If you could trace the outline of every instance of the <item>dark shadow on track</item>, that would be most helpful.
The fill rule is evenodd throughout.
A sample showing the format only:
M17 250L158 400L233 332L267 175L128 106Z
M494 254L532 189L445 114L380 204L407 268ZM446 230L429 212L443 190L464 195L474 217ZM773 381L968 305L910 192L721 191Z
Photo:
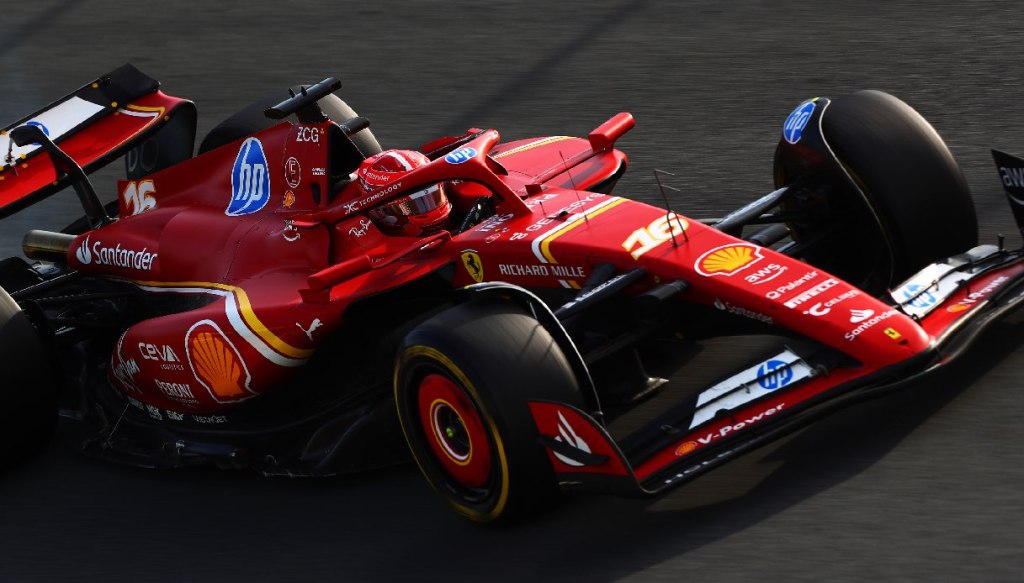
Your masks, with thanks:
M150 471L112 465L68 453L69 443L60 443L40 459L4 474L0 487L0 539L19 541L17 556L0 557L0 580L62 578L73 565L81 580L279 580L289 571L304 579L326 577L378 581L407 580L414 571L418 581L457 580L521 581L531 579L609 581L632 575L740 533L853 478L875 465L914 430L1024 345L1021 326L1000 325L989 331L972 351L940 377L898 393L852 407L810 426L794 437L736 460L656 501L600 497L572 499L560 510L518 527L498 529L475 526L456 516L430 491L412 465L361 475L317 480L261 479L250 472L207 470Z

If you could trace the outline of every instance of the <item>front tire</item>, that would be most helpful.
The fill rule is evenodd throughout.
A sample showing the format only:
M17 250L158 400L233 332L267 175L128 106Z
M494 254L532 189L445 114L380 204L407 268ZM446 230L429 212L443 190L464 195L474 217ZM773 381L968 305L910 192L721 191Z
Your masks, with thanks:
M527 401L544 398L581 406L580 390L567 359L541 324L512 306L496 302L462 304L446 311L418 326L406 336L399 350L395 376L395 399L402 427L414 458L429 483L460 515L479 523L501 523L519 520L555 504L561 496L547 453L537 441L538 434Z
M880 292L900 282L930 263L964 251L978 244L977 218L966 180L951 152L934 128L915 110L896 97L880 91L868 90L833 99L821 115L821 134L827 150L815 153L822 159L834 158L836 178L843 183L850 181L837 178L844 173L853 183L834 192L814 192L785 206L784 210L806 214L811 218L790 225L797 241L818 241L805 259L871 292ZM814 156L803 155L804 162L795 162L792 154L801 150L782 141L776 155L776 186L791 183Z

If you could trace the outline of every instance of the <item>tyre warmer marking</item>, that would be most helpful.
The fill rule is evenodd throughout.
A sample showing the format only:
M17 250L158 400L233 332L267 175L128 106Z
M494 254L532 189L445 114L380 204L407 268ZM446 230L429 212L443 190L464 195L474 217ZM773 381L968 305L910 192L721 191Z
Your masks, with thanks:
M135 281L138 286L147 291L162 293L204 293L225 297L225 313L230 324L241 337L263 356L275 364L286 367L295 367L303 365L312 354L312 350L294 347L279 338L260 321L253 310L246 292L240 287L223 284L203 282L163 282Z
M507 503L509 488L509 469L503 442L492 417L484 408L478 392L463 371L448 357L436 349L422 345L410 346L403 354L400 365L394 368L393 383L396 403L398 399L398 374L403 365L412 358L419 356L436 361L445 369L453 375L481 408L481 412L486 421L489 432L495 441L495 448L501 469L501 475L500 496L493 509L482 517L478 511L457 504L449 498L445 497L463 515L481 520L490 520L500 515ZM432 487L436 488L418 459L413 456L422 473L428 477L428 482ZM403 425L403 434L408 442L409 429Z
M627 200L619 197L610 197L610 199L600 203L591 208L567 218L564 223L539 235L532 243L532 250L541 263L557 264L558 262L551 253L550 246L555 239L581 225L586 224L587 220L615 207ZM562 286L567 288L580 289L579 284L575 281L558 280Z
M553 136L551 137L543 138L517 147L506 151L501 152L492 156L495 159L511 155L537 147L565 140L574 139L570 136Z

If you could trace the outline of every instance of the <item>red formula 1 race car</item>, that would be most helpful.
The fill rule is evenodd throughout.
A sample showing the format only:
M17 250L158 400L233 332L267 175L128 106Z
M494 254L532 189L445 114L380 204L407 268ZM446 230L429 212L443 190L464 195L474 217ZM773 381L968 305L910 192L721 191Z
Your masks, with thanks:
M941 138L919 114L895 97L875 91L804 101L786 118L775 157L776 190L719 219L702 221L610 194L627 161L614 143L634 125L630 114L617 114L584 138L555 136L501 143L497 130L476 130L428 143L420 151L382 150L362 119L333 94L341 85L333 78L250 106L210 131L193 157L197 113L192 103L160 92L157 82L127 65L8 127L0 138L0 205L4 216L69 186L79 195L86 216L62 232L28 231L24 255L0 263L3 385L0 391L0 454L11 460L47 441L58 413L81 422L84 450L106 458L154 468L210 464L291 475L325 475L378 467L413 457L435 490L461 514L478 522L507 521L544 507L568 491L653 496L846 404L906 384L951 362L989 324L1018 307L1024 294L1023 253L978 243L974 208L963 175ZM758 339L758 348L735 354L714 377L673 384L664 379L699 357L698 343L744 336ZM127 164L116 202L104 206L90 185L88 173L123 155ZM1024 162L997 153L1007 189L1024 188ZM1024 196L1010 193L1019 220Z

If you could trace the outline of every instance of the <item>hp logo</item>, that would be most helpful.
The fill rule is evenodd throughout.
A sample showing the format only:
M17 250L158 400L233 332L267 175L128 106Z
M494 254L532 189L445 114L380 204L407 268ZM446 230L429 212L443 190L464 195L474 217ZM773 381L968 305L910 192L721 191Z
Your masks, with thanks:
M788 363L780 360L769 360L761 365L758 369L758 376L757 381L760 386L769 391L784 387L792 381L793 377L793 372Z

